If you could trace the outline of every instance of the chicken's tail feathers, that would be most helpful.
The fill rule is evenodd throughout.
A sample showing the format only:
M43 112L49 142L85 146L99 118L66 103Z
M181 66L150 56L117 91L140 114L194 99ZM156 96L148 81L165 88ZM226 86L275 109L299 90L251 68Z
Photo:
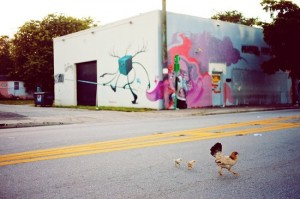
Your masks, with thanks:
M210 152L211 150L211 155L215 157L216 153L218 152L222 152L222 144L218 142L218 143L215 144L215 145L211 147Z

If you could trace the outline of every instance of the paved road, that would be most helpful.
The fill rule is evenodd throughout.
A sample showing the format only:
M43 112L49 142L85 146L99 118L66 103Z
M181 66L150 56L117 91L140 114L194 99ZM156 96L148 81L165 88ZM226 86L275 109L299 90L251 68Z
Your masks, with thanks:
M9 128L0 130L0 148L1 154L14 154L5 157L17 160L30 160L26 163L19 162L0 167L0 192L1 198L100 198L108 199L138 198L185 198L189 199L208 198L276 198L297 198L300 194L299 186L300 182L300 156L298 151L300 138L299 129L300 122L299 110L289 110L210 115L206 116L192 115L184 117L167 117L163 118L149 117L119 121L74 124L58 126L48 126L28 128ZM216 142L222 142L226 155L236 149L240 154L240 159L234 169L242 175L237 177L225 171L223 177L218 176L216 167L213 159L209 152L209 148ZM179 168L174 167L174 158L182 157L185 161L195 159L197 165L191 170L187 170L184 164ZM37 156L37 150L48 150L39 152L39 157L48 158L43 160L34 160ZM71 157L57 157L55 152L64 155L75 154ZM153 139L157 140L149 146L145 145ZM14 156L18 152L28 152ZM2 161L5 156L0 156ZM172 141L177 143L166 143Z

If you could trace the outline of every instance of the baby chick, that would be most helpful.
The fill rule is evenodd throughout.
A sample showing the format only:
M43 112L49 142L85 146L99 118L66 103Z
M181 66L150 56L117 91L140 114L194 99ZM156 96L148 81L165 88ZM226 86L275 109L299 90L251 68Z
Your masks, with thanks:
M195 160L190 160L192 161L187 162L187 167L189 170L193 168L193 167L196 162Z
M179 158L174 160L175 162L175 167L180 167L180 164L182 160L183 159Z

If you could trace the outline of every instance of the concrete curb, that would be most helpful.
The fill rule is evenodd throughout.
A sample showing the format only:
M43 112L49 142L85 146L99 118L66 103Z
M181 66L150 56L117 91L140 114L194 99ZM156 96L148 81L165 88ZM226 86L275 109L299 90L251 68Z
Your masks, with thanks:
M210 115L222 114L239 113L248 112L265 111L289 109L299 109L299 106L293 106L290 105L286 106L266 106L264 107L260 106L226 107L222 107L202 108L196 109L174 110L166 110L143 112L129 112L107 111L97 111L83 110L71 109L47 108L27 107L26 111L19 111L22 112L18 114L11 112L2 112L2 118L0 113L0 118L3 122L0 122L0 129L16 128L31 127L43 126L60 125L72 124L89 123L98 123L122 121L130 120L143 119L151 119L167 118L186 117ZM40 116L35 116L40 114L38 113L44 113ZM17 110L20 110L20 107L16 107Z

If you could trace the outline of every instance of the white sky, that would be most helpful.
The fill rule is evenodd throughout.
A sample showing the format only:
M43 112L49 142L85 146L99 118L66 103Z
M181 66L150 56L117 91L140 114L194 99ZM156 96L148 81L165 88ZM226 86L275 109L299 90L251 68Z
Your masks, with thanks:
M0 35L8 35L11 37L17 32L19 27L31 20L41 20L49 14L55 13L78 18L90 17L102 25L150 11L154 10L161 9L162 5L162 0L2 0L0 4L1 5L0 18ZM218 12L225 11L237 10L242 13L246 17L257 17L263 21L269 21L269 15L262 8L260 4L261 0L166 0L167 4L167 11L202 17L209 18ZM300 6L300 0L293 0L293 2Z

